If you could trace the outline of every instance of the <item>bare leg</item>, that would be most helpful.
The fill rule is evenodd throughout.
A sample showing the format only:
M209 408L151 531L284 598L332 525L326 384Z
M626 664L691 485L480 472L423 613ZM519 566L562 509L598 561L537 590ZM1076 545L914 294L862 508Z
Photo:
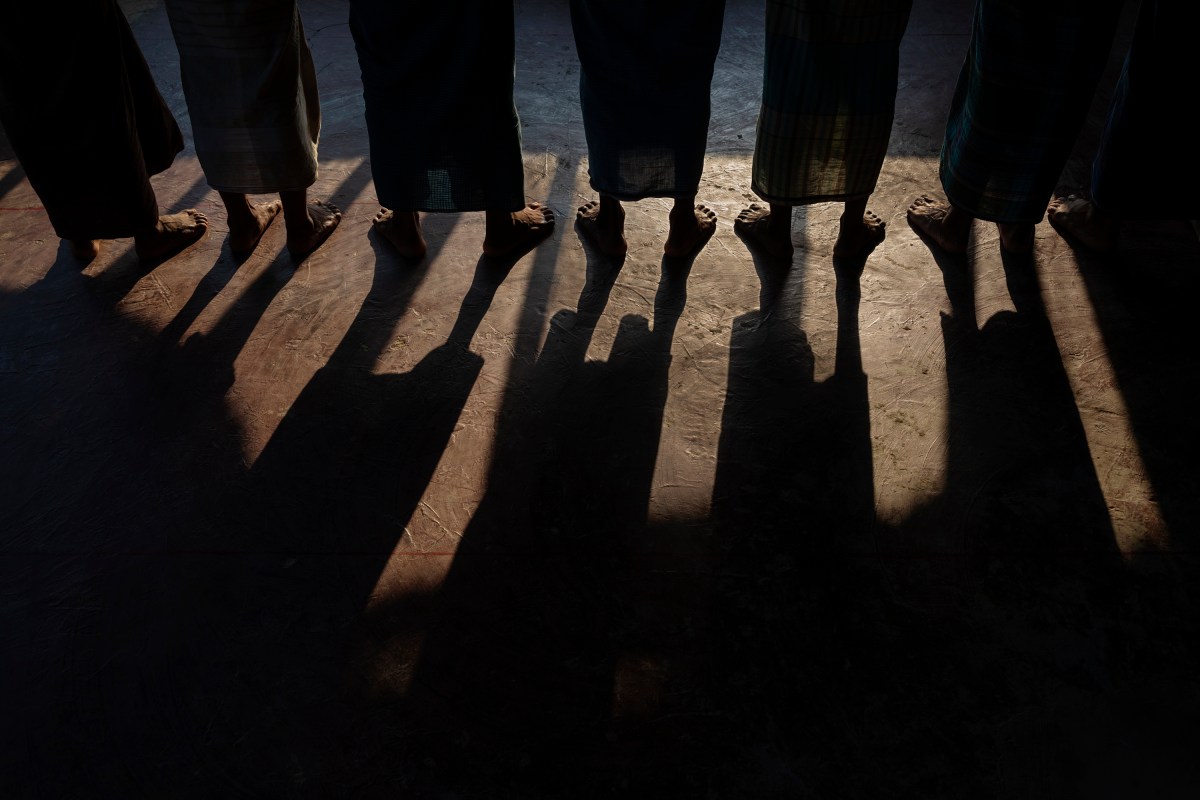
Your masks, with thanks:
M794 253L794 248L791 239L792 206L771 203L769 209L757 204L753 204L739 213L734 225L735 230L752 246L760 249L770 255L779 258L791 259Z
M303 258L322 244L336 228L341 218L341 211L332 204L321 201L307 202L306 190L294 190L280 193L287 232L287 247L294 258Z
M493 257L505 257L522 253L533 247L552 232L555 222L555 218L552 210L535 202L531 202L519 211L512 212L489 209L485 211L485 237L483 245L484 254Z
M846 201L840 222L839 235L833 247L833 254L840 258L866 256L884 239L886 226L883 220L866 208L868 197L863 197Z
M1034 225L1027 223L997 223L1002 249L1011 254L1021 256L1029 255L1032 251L1034 240Z
M248 255L256 248L263 235L283 207L278 199L255 205L251 204L246 194L220 191L219 194L226 208L229 227L229 242L231 253L239 256Z
M72 239L70 242L71 252L76 259L85 264L89 263L98 256L100 249L100 244L99 240L87 239Z
M1086 248L1095 252L1105 253L1115 251L1117 240L1118 219L1103 211L1086 199L1070 195L1065 198L1054 198L1047 209L1047 215L1050 222L1059 232L1074 238Z
M945 202L923 195L915 200L910 206L907 212L907 218L912 227L930 238L941 248L949 253L959 255L966 253L973 216Z
M601 193L599 202L590 201L579 207L576 217L580 233L589 239L599 252L606 256L621 257L627 252L628 245L623 233L625 213L619 200L611 196Z
M207 229L208 224L206 215L192 208L178 213L160 216L153 226L135 234L134 239L136 252L142 261L151 262L164 259L178 252L198 240Z
M695 195L682 198L677 198L669 215L669 232L664 247L664 252L668 257L681 258L694 254L705 245L715 232L717 215L706 206L695 204Z
M420 260L426 255L427 245L423 235L419 214L416 210L391 210L382 207L372 221L375 230L396 248L402 257L413 260Z

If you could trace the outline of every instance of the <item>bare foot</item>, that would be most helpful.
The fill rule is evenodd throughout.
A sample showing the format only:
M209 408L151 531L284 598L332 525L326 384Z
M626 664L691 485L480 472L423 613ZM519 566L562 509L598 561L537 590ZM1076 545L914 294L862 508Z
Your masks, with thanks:
M670 213L669 232L664 248L665 255L672 258L682 258L690 256L702 249L716 231L717 214L703 204L695 204L691 209L688 205L677 204Z
M961 255L966 253L972 219L970 215L960 211L948 203L934 199L926 195L921 195L908 207L907 218L910 225L930 238L941 248L950 254Z
M791 220L788 214L786 221L783 214L773 215L770 209L757 204L753 204L740 212L734 223L734 230L745 239L748 244L759 249L776 258L791 259L794 253L794 247L791 240Z
M406 259L417 260L423 259L427 252L427 245L422 232L419 215L416 210L395 212L382 207L372 221L375 230L396 248L400 255Z
M229 214L229 241L230 251L237 256L249 255L256 248L262 237L283 207L278 199L247 207L248 214L239 215Z
M284 218L287 225L287 247L294 259L302 259L319 247L335 230L341 219L341 211L333 204L317 200L307 204L306 219L296 221Z
M70 243L71 252L76 259L85 264L89 263L98 256L100 249L100 244L99 240L85 239L72 239Z
M872 211L863 211L860 220L848 220L843 216L839 231L839 235L833 247L833 255L839 258L865 257L880 243L885 239L886 223Z
M1034 241L1034 225L1026 223L997 223L1000 239L1001 248L1012 255L1027 256L1032 252Z
M491 257L507 257L523 252L534 246L553 231L555 218L552 210L532 201L522 210L510 213L490 211L486 212L486 225L483 249L484 254Z
M1088 200L1074 195L1070 195L1065 198L1056 198L1049 204L1047 215L1050 222L1059 232L1073 238L1089 250L1100 253L1108 253L1114 251L1117 245L1117 231L1115 221L1102 212Z
M207 216L193 208L178 213L160 216L152 230L135 236L135 249L140 260L150 262L162 260L182 250L202 237L208 226Z
M601 254L612 257L624 256L628 248L627 242L623 235L624 211L619 202L613 200L611 204L589 201L577 209L577 225L581 235L586 237Z

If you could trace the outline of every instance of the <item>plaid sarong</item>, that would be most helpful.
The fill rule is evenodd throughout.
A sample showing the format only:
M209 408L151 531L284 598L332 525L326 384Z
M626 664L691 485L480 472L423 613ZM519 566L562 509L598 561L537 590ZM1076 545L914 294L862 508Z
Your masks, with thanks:
M166 8L180 56L180 70L198 158L210 186L222 192L264 193L305 189L316 180L320 114L315 72L295 0L166 0Z
M766 201L795 205L865 196L874 190L887 149L893 120L898 77L899 46L911 11L912 0L768 0L763 95L753 166L753 190Z

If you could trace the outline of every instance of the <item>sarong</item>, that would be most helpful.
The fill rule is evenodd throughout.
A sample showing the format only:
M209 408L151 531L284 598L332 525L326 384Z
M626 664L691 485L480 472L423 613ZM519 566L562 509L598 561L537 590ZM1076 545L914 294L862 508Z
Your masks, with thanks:
M710 116L710 92L715 60L720 46L725 0L571 0L572 23L581 66L580 97L589 157L591 188L619 199L635 200L647 197L688 197L696 194L702 173Z
M58 237L73 240L125 238L154 225L160 211L148 177L166 170L184 146L179 127L158 90L145 59L116 0L93 0L64 8L52 2L6 3L0 30L0 120L24 171L46 210Z
M179 53L182 84L191 120L196 152L209 185L220 191L260 194L304 189L312 185L317 175L317 147L321 121L316 76L296 0L167 0L166 8Z
M979 0L976 8L972 39L953 97L940 158L940 178L949 202L981 219L1001 223L1038 223L1042 218L1094 98L1095 88L1107 63L1123 4L1122 0L1070 0L1036 3L1025 0Z
M893 123L898 80L899 46L907 26L912 0L768 0L763 92L752 171L752 189L766 201L790 206L868 196L874 189L888 148Z
M440 0L420 3L391 0L351 0L350 23L361 69L372 174L379 202L390 209L441 212L490 210L515 211L525 206L524 169L522 158L520 123L514 102L515 48L514 10L511 0Z
M1096 205L1106 212L1125 219L1200 219L1200 158L1195 122L1182 113L1195 90L1185 87L1195 80L1198 61L1195 38L1200 26L1200 9L1196 4L1161 0L1142 0L1131 46L1111 104L1109 117L1093 166L1091 196Z

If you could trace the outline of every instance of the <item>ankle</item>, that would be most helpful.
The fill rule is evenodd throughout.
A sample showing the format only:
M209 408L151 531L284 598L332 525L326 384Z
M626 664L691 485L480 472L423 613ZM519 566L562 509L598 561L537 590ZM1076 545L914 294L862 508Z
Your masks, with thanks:
M158 237L165 231L161 219L156 219L152 226L145 227L135 233L134 236L135 243L151 240Z
M245 225L253 222L254 218L253 206L248 196L244 193L224 192L218 192L225 207L228 221L233 225Z
M596 217L598 222L603 223L618 222L624 218L625 214L622 203L615 198L607 195L600 194L599 208Z

